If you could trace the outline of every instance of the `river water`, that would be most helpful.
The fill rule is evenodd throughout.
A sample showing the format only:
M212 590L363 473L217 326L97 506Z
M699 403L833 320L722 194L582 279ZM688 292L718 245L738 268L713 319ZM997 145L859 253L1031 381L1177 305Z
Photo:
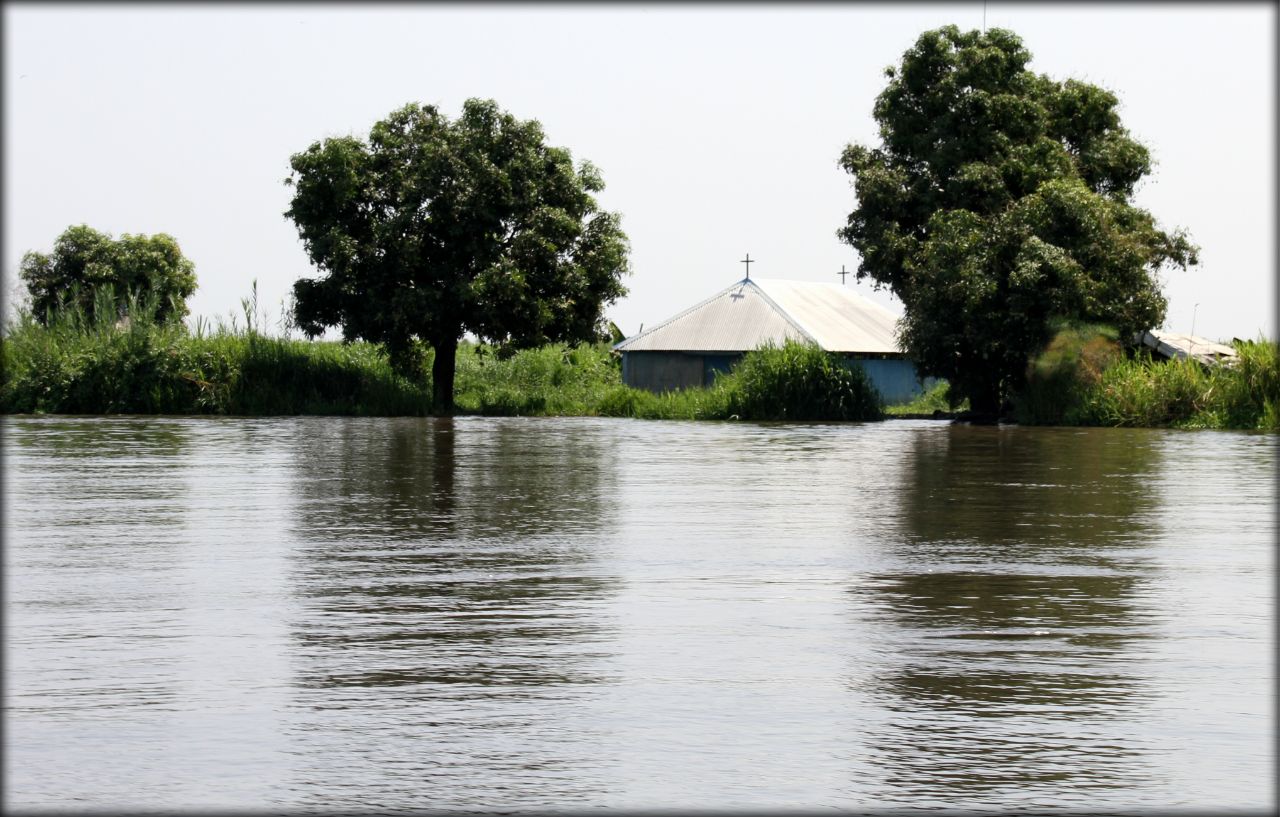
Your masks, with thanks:
M10 809L388 810L407 809L995 809L1028 808L1265 810L1274 807L1274 579L1276 436L1240 433L956 426L934 421L764 425L569 418L346 419L26 418L4 418L6 807Z

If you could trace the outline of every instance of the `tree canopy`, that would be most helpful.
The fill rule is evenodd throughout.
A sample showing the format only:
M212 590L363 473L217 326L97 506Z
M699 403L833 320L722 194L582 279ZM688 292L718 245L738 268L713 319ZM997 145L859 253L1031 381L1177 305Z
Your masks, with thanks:
M599 171L587 161L575 167L568 149L546 145L542 126L535 120L522 121L499 109L494 101L471 99L464 104L461 116L452 121L431 105L408 104L372 126L367 142L353 136L326 139L291 157L293 198L287 215L296 225L307 252L323 276L294 283L294 320L312 338L335 325L348 338L383 343L398 366L412 360L418 343L433 347L433 400L435 411L452 411L454 360L458 341L466 331L500 346L517 347L597 338L603 333L602 308L626 293L620 279L627 270L628 245L617 214L600 211L593 195L604 189Z
M852 176L857 202L839 236L862 255L856 276L890 288L905 305L900 341L924 373L949 378L956 398L968 397L975 411L991 414L1022 384L1028 362L1049 340L1054 322L1069 321L1109 324L1125 335L1161 324L1167 307L1156 275L1167 263L1183 267L1197 263L1197 251L1183 231L1163 232L1150 214L1130 203L1137 183L1152 170L1149 152L1121 126L1116 95L1072 78L1061 83L1026 69L1031 56L1015 33L999 29L965 32L949 26L922 34L897 67L885 70L889 81L873 106L882 144L876 148L849 144L839 162Z
M34 317L43 324L53 312L68 307L80 308L92 319L100 298L109 292L118 316L125 315L130 296L154 299L157 321L179 321L188 314L186 300L197 288L193 262L184 257L176 240L163 232L151 236L124 234L118 240L85 225L71 226L57 238L51 254L27 252L20 263L20 276L27 286Z

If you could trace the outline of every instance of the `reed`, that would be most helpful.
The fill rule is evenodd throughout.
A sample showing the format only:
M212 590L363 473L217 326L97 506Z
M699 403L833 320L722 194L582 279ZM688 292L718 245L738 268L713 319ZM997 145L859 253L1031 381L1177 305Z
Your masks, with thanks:
M464 343L459 345L455 379L455 403L459 412L500 416L523 415L557 415L580 416L598 414L596 407L608 391L621 385L620 361L612 354L609 343L571 345L558 343L519 351L509 356L502 356L493 348L482 344ZM425 363L426 372L430 370L430 352Z
M1206 366L1196 361L1153 359L1148 350L1140 349L1124 354L1112 330L1096 326L1063 327L1040 356L1029 366L1027 383L1016 401L1016 419L1025 424L1280 430L1280 360L1274 340L1235 341L1238 358L1234 364Z
M860 367L845 364L838 356L824 352L816 346L789 342L781 346L767 346L749 353L728 373L718 376L711 386L655 394L619 385L609 389L595 407L595 413L607 416L621 416L651 419L725 420L732 419L767 421L787 420L814 421L832 420L853 421L882 419L881 399Z
M1026 373L1026 380L1014 400L1014 415L1019 423L1041 425L1094 425L1089 401L1105 370L1124 359L1124 354L1115 329L1106 325L1059 322L1047 347L1029 362Z
M114 309L62 310L43 324L22 311L0 337L0 413L292 415L423 415L429 411L431 350L419 356L417 370L405 376L397 372L379 346L365 343L315 342L263 335L255 295L243 303L243 325L234 314L230 322L197 320L194 326L157 322L155 304L136 298L128 302L127 318L117 319ZM860 369L847 366L815 347L792 344L755 351L710 387L655 394L622 385L619 359L608 344L554 344L505 355L484 344L462 343L457 353L456 404L459 413L490 415L563 415L639 417L657 419L853 420L880 418L879 399Z
M1098 383L1083 396L1082 424L1120 426L1165 426L1183 428L1280 430L1280 356L1275 342L1260 338L1255 341L1234 342L1239 357L1234 365L1205 366L1192 360L1153 360L1146 352L1119 362L1103 372Z
M94 316L73 307L50 316L47 326L39 324L29 312L20 312L0 340L0 413L273 415L278 414L425 414L429 405L429 388L396 375L378 348L365 344L320 343L263 336L251 320L245 328L220 322L215 329L200 320L194 332L182 324L156 322L154 303L132 298L125 318L116 319L114 310L95 310Z
M944 379L939 379L911 402L884 406L885 415L890 417L906 415L931 415L937 412L947 413L968 411L970 406L968 399L964 398L954 405L949 382Z
M683 389L656 394L645 390L619 385L608 389L594 408L598 416L628 417L644 419L693 420L717 420L738 419L729 408L729 394L733 387L729 381L732 375L721 376L711 387Z
M732 416L754 420L877 420L883 417L882 400L861 368L854 364L846 364L838 356L825 352L815 345L788 342L781 346L766 346L747 355L719 384L726 392L725 410Z

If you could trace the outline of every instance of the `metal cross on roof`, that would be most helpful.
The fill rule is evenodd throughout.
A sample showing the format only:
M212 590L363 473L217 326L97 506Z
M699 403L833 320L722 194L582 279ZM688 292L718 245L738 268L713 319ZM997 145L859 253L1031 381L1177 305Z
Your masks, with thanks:
M838 273L841 277L842 286L845 284L845 277L850 273L845 270L845 267L842 263L842 268Z
M746 280L749 280L749 274L750 266L749 266L752 261L750 258L749 253L747 253L745 258L739 262L746 264Z

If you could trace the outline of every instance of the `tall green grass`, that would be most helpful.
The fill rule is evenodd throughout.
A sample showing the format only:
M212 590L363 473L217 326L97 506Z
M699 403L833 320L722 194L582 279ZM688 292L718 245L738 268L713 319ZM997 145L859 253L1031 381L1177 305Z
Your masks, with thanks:
M910 402L885 406L885 414L890 417L906 415L931 415L937 412L951 413L968 411L970 407L968 399L963 398L957 402L953 402L954 397L951 393L949 382L944 379L940 379Z
M490 346L468 343L459 345L455 378L455 402L458 412L503 416L520 415L598 415L597 407L609 391L621 387L620 362L612 355L609 343L569 345L553 344L519 351L509 357L501 357ZM431 360L429 352L424 369L429 373Z
M845 365L838 356L827 353L813 345L788 342L782 346L766 346L749 353L726 374L718 376L711 386L656 394L619 385L606 392L594 413L609 416L624 416L654 419L715 419L820 421L825 420L859 421L882 419L883 413L881 399L860 367Z
M1184 428L1280 430L1280 356L1276 342L1260 339L1234 343L1238 356L1235 365L1205 366L1191 360L1153 360L1145 353L1118 362L1102 373L1098 383L1085 394L1080 419L1083 424L1117 426L1166 426Z
M1122 360L1124 355L1116 329L1105 325L1061 322L1056 325L1054 334L1046 348L1028 363L1025 384L1015 399L1015 417L1020 423L1047 425L1094 425L1088 401L1106 369Z
M1018 422L1030 424L1280 430L1280 356L1276 342L1263 339L1235 342L1236 363L1207 366L1192 360L1154 360L1145 348L1125 356L1112 330L1095 326L1062 327L1048 346L1029 366L1027 383L1015 404Z
M754 420L877 420L883 418L882 399L860 366L846 364L836 355L825 352L815 345L789 342L779 347L767 346L750 353L717 384L727 391L726 410L731 416Z
M420 370L408 378L397 373L380 347L371 344L304 341L264 335L259 330L255 304L246 298L244 325L198 321L195 327L155 321L154 305L133 300L126 320L116 321L112 310L67 310L50 316L46 326L22 312L0 337L0 413L296 415L422 415L429 412L431 352L423 356ZM454 398L458 412L489 415L585 415L679 419L840 420L874 419L880 416L879 400L860 368L845 368L838 360L814 347L793 344L749 353L739 366L707 388L695 388L658 395L622 385L619 359L607 343L545 346L504 356L487 346L463 342L458 351Z
M222 324L211 331L201 323L193 333L183 324L156 322L154 304L133 299L126 319L116 320L113 310L96 310L96 318L74 308L51 315L47 325L42 325L29 313L20 313L0 338L0 412L8 413L273 415L278 414L425 414L430 404L430 387L395 375L381 350L367 344L318 343L264 336L249 322L245 328Z
M295 415L424 415L430 410L430 351L413 377L398 375L379 346L363 343L318 342L266 336L259 329L255 304L246 298L244 325L198 321L195 327L155 321L155 304L133 298L119 321L115 309L65 310L43 324L21 311L0 337L0 413ZM623 386L618 358L607 343L545 346L504 356L484 345L464 343L459 346L455 391L458 412L491 415L584 415L670 419L815 420L872 420L886 413L863 371L811 346L793 344L756 350L708 387L656 394ZM1191 361L1152 360L1144 351L1128 358L1106 327L1065 326L1029 367L1027 385L1015 403L1019 422L1035 424L1280 429L1280 357L1275 341L1238 342L1236 365L1207 367ZM909 406L888 408L888 413L926 413L951 406L944 382Z
M848 367L816 347L797 344L763 348L748 354L729 374L721 375L710 387L685 389L658 394L622 385L619 361L607 343L571 347L560 343L521 351L502 359L484 345L462 344L458 355L455 401L460 412L492 415L573 415L631 417L651 419L848 420L879 419L880 401L860 367ZM429 355L424 367L430 369Z

